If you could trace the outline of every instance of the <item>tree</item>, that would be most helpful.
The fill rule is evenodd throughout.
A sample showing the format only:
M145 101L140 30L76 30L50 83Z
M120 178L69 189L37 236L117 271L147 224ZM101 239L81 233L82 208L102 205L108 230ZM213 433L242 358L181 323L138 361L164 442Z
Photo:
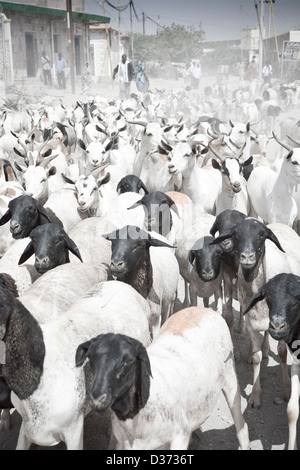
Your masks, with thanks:
M173 23L170 27L165 27L155 35L148 36L139 34L135 34L133 40L135 52L135 56L144 61L154 60L159 61L183 62L188 64L192 58L201 58L203 48L204 32L200 25L197 31L193 26L187 27Z

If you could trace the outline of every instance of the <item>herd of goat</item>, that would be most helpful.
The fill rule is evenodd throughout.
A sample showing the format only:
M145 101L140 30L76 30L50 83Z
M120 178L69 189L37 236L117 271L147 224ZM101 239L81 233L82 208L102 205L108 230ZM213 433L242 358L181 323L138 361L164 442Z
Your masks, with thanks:
M22 420L16 449L25 450L32 445L53 446L63 441L68 449L83 449L84 419L91 410L111 412L111 449L188 450L192 434L211 415L222 392L225 397L235 425L238 448L251 449L248 427L243 415L236 361L241 360L236 334L246 326L251 344L248 360L253 363L253 384L248 406L260 407L262 391L260 379L261 360L269 354L269 335L277 341L282 371L284 397L287 401L288 449L296 449L300 386L298 351L300 331L300 194L297 190L300 180L300 85L266 88L255 97L249 88L233 91L230 103L214 89L206 89L201 100L194 105L191 92L156 90L121 101L98 96L66 106L61 101L26 105L26 109L13 110L2 107L0 114L0 392L1 430L11 427L11 409L17 410ZM179 285L183 287L184 298L177 309Z

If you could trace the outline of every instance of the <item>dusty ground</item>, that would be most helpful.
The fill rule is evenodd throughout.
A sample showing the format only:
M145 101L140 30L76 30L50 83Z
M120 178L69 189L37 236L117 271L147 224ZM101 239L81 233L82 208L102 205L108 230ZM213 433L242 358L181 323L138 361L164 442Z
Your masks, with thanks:
M261 370L262 394L262 404L260 408L251 409L247 405L247 400L250 394L252 386L252 367L246 361L249 345L249 336L247 332L236 335L241 352L241 359L237 365L237 373L241 389L243 412L249 428L251 444L251 448L257 450L282 450L286 448L288 440L288 432L286 412L286 403L280 399L282 391L281 369L276 350L276 343L271 339L271 350L269 358L263 361ZM224 398L220 396L219 402L211 416L203 425L200 431L195 434L190 446L190 450L238 450L238 444L232 419ZM84 436L84 450L102 450L107 449L108 441L108 421L107 416L92 413L86 418ZM78 99L84 99L80 92L80 83L76 84L77 94L73 95L69 90L63 92L55 89L45 89L42 84L37 81L28 81L23 85L23 89L28 91L34 95L41 92L49 97L57 98L61 97L64 103L71 104ZM0 450L15 450L21 419L15 410L12 414L12 429L8 431L0 431ZM116 82L109 84L95 84L92 91L102 96L117 98L118 94L118 86ZM165 88L169 86L176 88L181 84L177 82L166 82L161 80L153 82L152 86L159 88ZM201 81L204 86L214 83L214 79L207 77ZM49 449L56 450L65 449L64 443ZM178 296L177 309L181 308L182 295ZM134 85L131 91L136 91Z

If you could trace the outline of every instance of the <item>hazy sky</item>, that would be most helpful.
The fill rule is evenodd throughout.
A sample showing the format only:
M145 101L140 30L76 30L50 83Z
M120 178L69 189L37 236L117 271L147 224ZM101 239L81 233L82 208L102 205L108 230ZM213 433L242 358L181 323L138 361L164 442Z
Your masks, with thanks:
M132 11L132 26L133 32L143 33L143 12L145 16L145 34L155 34L158 27L156 23L161 25L169 26L173 23L189 26L193 26L198 29L200 22L206 34L205 40L240 39L242 28L253 28L258 27L258 21L257 12L260 17L261 6L260 0L133 0L138 19ZM300 0L275 0L272 4L274 16L275 28L277 35L284 33L292 29L300 29ZM86 5L93 9L95 13L103 15L105 10L105 15L111 18L110 26L118 29L118 19L119 13L105 2L104 9L102 0L86 0ZM274 36L273 18L270 12L270 0L268 3L264 2L264 14L265 36ZM130 10L128 6L120 15L120 30L125 33L130 33L131 29L130 20ZM128 4L128 0L108 0L112 5L124 7Z

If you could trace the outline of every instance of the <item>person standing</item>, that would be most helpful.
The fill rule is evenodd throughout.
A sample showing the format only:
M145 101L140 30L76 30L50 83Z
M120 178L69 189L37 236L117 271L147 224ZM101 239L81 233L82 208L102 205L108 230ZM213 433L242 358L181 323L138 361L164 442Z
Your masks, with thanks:
M46 51L44 49L42 52L41 61L43 74L44 84L47 85L48 83L49 87L52 87L52 82L51 65L49 57L46 55Z
M272 85L271 84L272 68L271 64L267 63L266 63L263 68L262 70L262 74L264 82L264 84Z
M197 91L199 88L200 81L201 75L201 68L199 63L197 63L195 68L194 69L194 87Z
M148 91L149 85L149 81L145 71L145 69L143 65L141 60L138 60L138 62L134 69L136 85L139 92L145 93Z
M134 71L132 63L128 61L126 54L123 54L120 62L113 71L113 81L118 72L119 84L119 97L121 100L130 98L130 91L131 83L133 79L134 75Z
M62 55L61 51L58 55L57 61L56 64L57 75L58 87L60 89L66 89L66 81L65 74L66 62Z
M247 78L250 82L251 81L256 79L258 75L256 62L254 56L248 66L247 71Z

